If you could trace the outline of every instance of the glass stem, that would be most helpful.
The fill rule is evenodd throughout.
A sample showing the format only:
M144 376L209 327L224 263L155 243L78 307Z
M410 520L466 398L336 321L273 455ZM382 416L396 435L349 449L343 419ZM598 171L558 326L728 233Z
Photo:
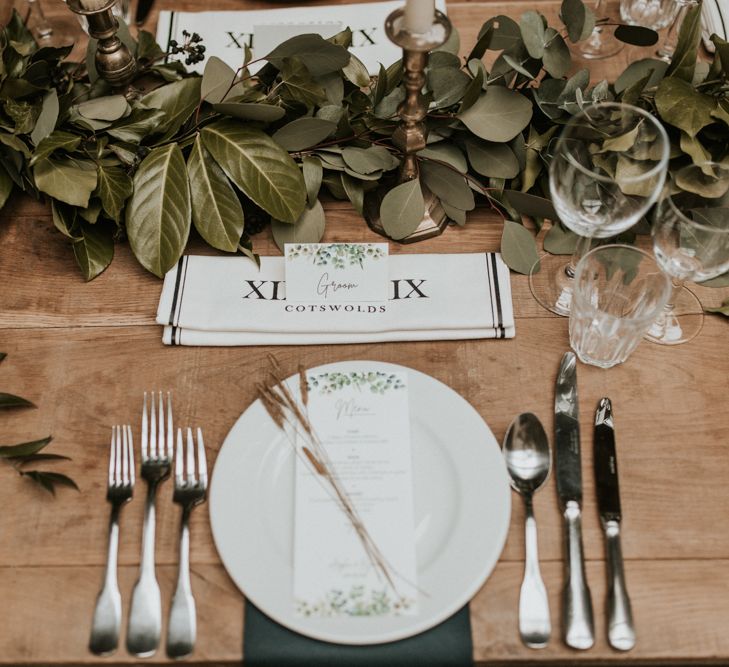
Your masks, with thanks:
M579 236L572 256L569 263L565 267L565 272L570 279L573 279L575 275L577 265L583 256L590 250L592 242L592 238L590 237Z
M675 304L679 294L684 287L685 281L673 278L672 283L673 288L671 294L668 301L664 307L664 311L667 313L671 313L675 309Z

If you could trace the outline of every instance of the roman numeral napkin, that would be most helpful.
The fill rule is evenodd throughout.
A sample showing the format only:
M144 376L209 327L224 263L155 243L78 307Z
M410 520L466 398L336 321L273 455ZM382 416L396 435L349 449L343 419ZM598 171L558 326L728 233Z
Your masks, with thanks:
M252 261L242 257L184 256L165 277L157 314L157 322L164 326L163 341L167 345L224 346L327 344L454 339L512 338L515 334L509 271L498 253L474 253L470 254L415 254L393 255L389 257L389 300L385 303L304 303L286 302L284 257L262 257L260 271Z

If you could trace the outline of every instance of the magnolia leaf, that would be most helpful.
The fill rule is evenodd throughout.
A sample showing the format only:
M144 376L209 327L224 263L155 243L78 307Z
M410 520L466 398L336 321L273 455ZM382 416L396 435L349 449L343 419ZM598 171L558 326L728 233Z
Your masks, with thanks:
M515 178L519 173L519 163L515 154L508 145L499 143L487 143L470 137L466 142L466 147L469 161L475 171L484 176L507 179Z
M53 132L40 141L29 162L29 166L32 166L41 160L51 155L54 151L62 149L72 151L80 145L81 137L61 130Z
M547 28L545 32L545 38L546 42L544 51L543 62L544 67L549 74L555 78L560 78L566 75L570 69L572 64L569 48L562 37L557 31L552 28Z
M87 207L91 193L97 188L97 177L96 170L92 163L78 160L46 158L36 164L33 171L36 186L41 191L60 201L83 208Z
M238 103L229 102L213 104L213 109L217 112L229 116L243 120L250 120L264 122L274 122L283 118L285 114L285 110L280 107L267 104L249 103Z
M325 229L325 213L321 204L318 200L311 208L305 208L301 215L293 224L276 220L272 221L271 226L273 238L279 249L283 252L285 243L318 243L323 236Z
M491 141L504 143L511 140L529 124L532 116L532 105L526 97L514 91L501 86L489 86L489 87L470 108L458 115L459 119L475 134L481 138Z
M717 307L709 307L705 308L705 311L711 313L716 313L724 315L729 317L729 298L723 302L721 306Z
M393 169L399 165L399 161L383 146L372 146L366 149L351 147L345 147L342 151L342 157L345 165L355 172L362 175L367 175L389 170Z
M53 495L55 495L55 486L65 486L76 489L78 491L80 490L76 483L69 477L61 473L33 470L29 471L20 471L22 475L28 477L39 484Z
M509 268L521 274L528 274L533 266L539 259L536 243L532 234L522 225L513 221L505 220L501 241L501 254L502 258Z
M441 201L441 205L448 218L460 226L464 226L466 223L466 211L464 211L452 206L446 202Z
M655 103L661 118L666 122L693 136L704 127L714 122L712 113L716 107L716 102L713 98L694 89L690 83L679 78L664 78L658 86L655 96Z
M53 437L49 436L48 437L34 441L13 445L0 446L0 458L25 458L36 454L48 445L51 441Z
M143 161L133 177L134 192L126 208L126 228L132 250L139 261L149 271L160 278L176 264L183 252L189 235L191 218L190 192L186 168L182 152L177 144L172 143L165 146L153 149Z
M566 229L560 222L555 221L547 233L544 239L544 250L555 255L572 255L576 248L579 236L570 230Z
M307 156L302 159L302 172L307 193L307 201L309 207L313 206L317 200L321 186L323 174L323 169L321 161L317 157Z
M259 206L271 214L274 219L285 222L293 222L298 219L306 203L306 189L301 171L285 150L264 132L230 120L221 120L204 128L201 133L203 144L233 183Z
M0 210L4 207L12 192L14 184L12 179L5 168L0 163Z
M222 100L232 92L233 83L236 77L236 73L229 65L219 58L215 56L211 56L207 61L205 66L201 83L200 93L201 99L213 104L222 102Z
M693 80L694 71L697 59L699 44L701 36L701 15L702 7L700 2L689 8L685 13L679 32L678 40L669 66L666 72L666 76L684 80L689 83Z
M272 136L273 140L288 151L300 151L311 147L321 142L336 131L337 125L332 122L318 118L302 117L288 123L275 132Z
M131 179L123 169L119 167L109 167L99 164L97 168L98 177L97 192L103 207L109 217L117 223L120 218L121 212L127 199L131 196L133 189Z
M80 103L77 108L80 115L89 120L115 121L123 117L129 110L129 106L126 98L122 95L113 95L93 99Z
M451 143L440 142L431 145L422 150L417 153L417 156L444 163L452 167L462 174L466 174L468 170L468 165L465 157L460 149Z
M159 109L165 112L166 118L158 123L156 133L163 134L162 140L172 137L189 118L198 106L200 99L201 77L190 77L162 86L144 96L141 101L146 107Z
M0 408L15 408L36 407L33 403L21 397L6 393L0 392Z
M78 265L86 281L92 280L102 273L110 264L113 258L114 250L113 229L103 223L90 224L81 221L77 227L78 238L73 243L73 251Z
M361 215L363 214L364 198L364 193L362 181L356 179L345 173L342 176L342 185L347 196L356 211Z
M545 38L545 26L541 15L535 11L531 10L522 14L519 25L523 42L529 54L533 58L540 59L544 56Z
M370 76L368 71L364 64L355 55L350 53L350 57L349 61L342 69L343 75L352 83L361 88L367 87L370 83Z
M308 70L315 77L339 71L348 64L350 56L349 52L341 46L332 43L315 34L301 34L284 41L264 58L280 69L280 66L286 58L297 58Z
M508 202L518 213L533 218L544 218L554 221L559 220L557 216L551 201L538 196L514 190L504 190L503 193Z
M592 33L595 23L595 17L593 11L587 8L581 0L563 0L560 11L560 18L567 28L569 39L574 43L587 38Z
M650 28L636 25L628 25L622 24L617 26L614 32L615 38L627 44L644 47L654 46L658 41L658 33Z
M244 212L236 194L222 170L204 147L200 135L198 135L188 158L187 167L191 193L192 219L196 229L209 245L217 249L228 252L235 252L237 248L244 229Z
M142 105L138 105L133 109L129 115L121 119L105 130L107 134L121 141L127 142L135 144L140 143L145 137L153 132L167 117L165 112L159 109L153 109L147 108Z
M425 205L419 180L415 179L398 185L393 188L386 194L381 203L380 210L381 222L388 236L397 240L405 237L416 230L423 218Z
M424 185L442 201L446 202L452 206L466 211L471 210L475 207L474 195L464 176L449 167L433 162L426 162L421 165L421 179Z
M34 128L30 136L32 141L36 146L53 132L59 115L59 103L57 93L55 89L51 89L44 97L42 102L41 111L38 117Z

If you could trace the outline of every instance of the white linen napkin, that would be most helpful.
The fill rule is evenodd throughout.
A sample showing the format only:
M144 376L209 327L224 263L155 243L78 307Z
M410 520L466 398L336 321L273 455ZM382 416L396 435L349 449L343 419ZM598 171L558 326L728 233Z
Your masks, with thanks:
M512 338L515 334L509 271L498 253L469 254L414 254L389 256L390 298L386 304L355 303L351 304L302 304L285 301L284 257L262 257L260 271L251 260L240 257L185 256L165 277L157 314L157 322L164 326L163 343L171 345L220 346L335 344L369 342L488 338Z
M723 39L729 39L729 0L704 0L702 8L703 39L707 50L713 53L715 49L713 44L709 39L712 34L716 34Z

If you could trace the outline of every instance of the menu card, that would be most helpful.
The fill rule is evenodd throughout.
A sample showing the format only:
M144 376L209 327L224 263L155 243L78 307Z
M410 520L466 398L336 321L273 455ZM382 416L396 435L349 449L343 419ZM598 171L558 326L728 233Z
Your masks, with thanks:
M326 454L329 466L346 492L366 529L382 555L392 582L374 565L347 515L341 507L328 483L297 447L295 494L294 583L293 597L296 613L307 616L358 616L413 615L417 613L417 596L412 474L407 383L407 374L372 371L310 373L307 378L309 391L308 408L310 421Z
M307 244L285 244L287 301L315 303L387 302L389 294L388 245L384 243L311 243Z

